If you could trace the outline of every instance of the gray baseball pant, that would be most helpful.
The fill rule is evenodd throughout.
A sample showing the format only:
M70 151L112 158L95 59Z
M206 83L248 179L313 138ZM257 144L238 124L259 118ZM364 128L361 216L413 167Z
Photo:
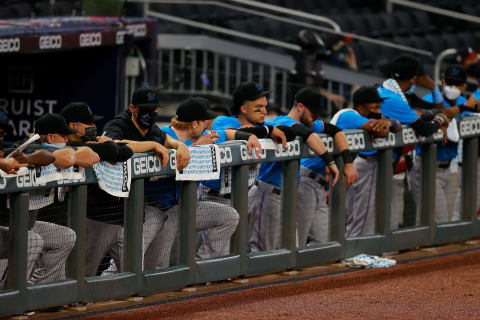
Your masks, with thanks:
M462 203L462 167L459 164L457 174L457 188L458 188L455 201L454 206L452 221L458 221L463 220L462 206L461 201ZM480 208L480 157L477 160L477 191L476 202L477 212Z
M301 248L306 247L308 239L310 244L315 244L327 242L329 238L329 208L326 202L326 193L323 185L309 176L316 173L309 169L302 166L300 168L300 179L298 187L297 200L297 246Z
M28 231L27 237L27 267L26 280L30 277L35 264L42 251L43 247L43 241L42 237L38 234L32 231ZM9 228L0 226L0 288L1 288L7 285L6 273L8 266L8 261L9 235Z
M449 168L443 169L436 166L435 185L436 190L435 195L435 223L444 223L449 221L448 212L448 206L447 199L451 173ZM407 174L408 184L417 206L416 225L420 225L421 205L421 156L416 156L412 170Z
M281 196L278 188L270 184L260 181L250 189L248 196L249 236L250 251L255 252L281 248L281 230L282 226L281 207Z
M66 261L76 241L76 235L74 231L67 227L43 221L36 221L31 231L41 236L43 240L43 249L37 261L34 269L28 281L33 284L55 280L62 280L66 278Z
M366 159L358 156L353 161L358 173L358 180L347 189L346 208L346 236L349 237L364 235L371 235L375 234L376 216L375 204L377 169L377 161L376 156L371 156Z

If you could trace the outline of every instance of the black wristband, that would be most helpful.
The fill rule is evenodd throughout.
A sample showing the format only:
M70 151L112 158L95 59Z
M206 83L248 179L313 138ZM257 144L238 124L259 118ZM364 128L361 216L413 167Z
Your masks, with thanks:
M251 135L250 133L244 132L237 130L234 136L235 140L248 140Z
M274 128L273 126L267 125L268 126L264 126L267 128L268 132L268 136L271 136L272 132Z
M319 156L323 159L327 166L331 166L336 164L335 163L331 154L327 151L321 155Z
M341 152L341 153L343 160L344 164L351 163L353 163L353 161L350 151L347 149L346 149Z

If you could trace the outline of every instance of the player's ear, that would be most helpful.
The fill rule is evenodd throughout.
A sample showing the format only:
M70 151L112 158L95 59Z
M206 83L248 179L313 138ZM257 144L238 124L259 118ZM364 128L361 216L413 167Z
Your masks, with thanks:
M245 105L241 105L240 109L241 113L247 113L247 107Z
M130 104L129 107L130 112L133 113L134 113L135 107L134 105Z

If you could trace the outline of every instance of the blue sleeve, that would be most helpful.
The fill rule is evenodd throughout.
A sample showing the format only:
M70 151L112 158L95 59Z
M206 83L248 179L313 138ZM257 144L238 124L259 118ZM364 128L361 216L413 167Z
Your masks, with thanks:
M222 142L226 142L227 140L226 134L224 130L217 130L218 135L219 133L219 137L216 141L215 144L222 143Z
M239 123L237 119L232 117L224 116L220 116L214 119L212 126L212 130L218 130L235 129L240 128Z
M423 100L430 103L433 103L433 98L431 93L426 95L423 97Z
M394 95L396 96L389 96L388 99L381 103L381 113L385 116L389 118L397 120L403 124L410 124L416 121L420 118L406 102L401 99L401 97Z
M274 121L273 123L276 125L279 125L292 126L299 123L288 116L278 116Z
M345 112L341 114L337 121L337 124L336 124L339 128L343 130L348 129L361 129L364 124L369 121L369 119L360 115L353 111L348 111L350 112Z
M316 120L310 129L316 133L323 133L324 128L324 124L323 121L319 120Z
M456 101L456 105L458 106L462 105L467 102L467 99L465 97L461 96L459 96Z

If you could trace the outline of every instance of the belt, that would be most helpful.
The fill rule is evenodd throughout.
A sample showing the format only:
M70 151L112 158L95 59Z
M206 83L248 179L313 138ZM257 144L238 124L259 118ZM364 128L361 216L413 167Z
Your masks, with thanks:
M366 160L371 159L375 157L375 155L372 155L368 156L370 155L357 154L357 156L361 158Z
M442 162L438 164L438 168L443 169L448 169L450 166L451 161L446 161L448 162Z
M324 177L320 174L318 174L314 172L310 172L308 175L308 177L312 179L316 182L323 186L327 185L328 184Z
M231 194L220 194L220 192L214 189L211 189L206 193L211 196L221 197L226 199L230 199L231 198Z
M272 193L278 195L282 194L281 193L281 189L275 186L272 189ZM255 184L257 187L258 185L258 181L255 181L254 185Z

